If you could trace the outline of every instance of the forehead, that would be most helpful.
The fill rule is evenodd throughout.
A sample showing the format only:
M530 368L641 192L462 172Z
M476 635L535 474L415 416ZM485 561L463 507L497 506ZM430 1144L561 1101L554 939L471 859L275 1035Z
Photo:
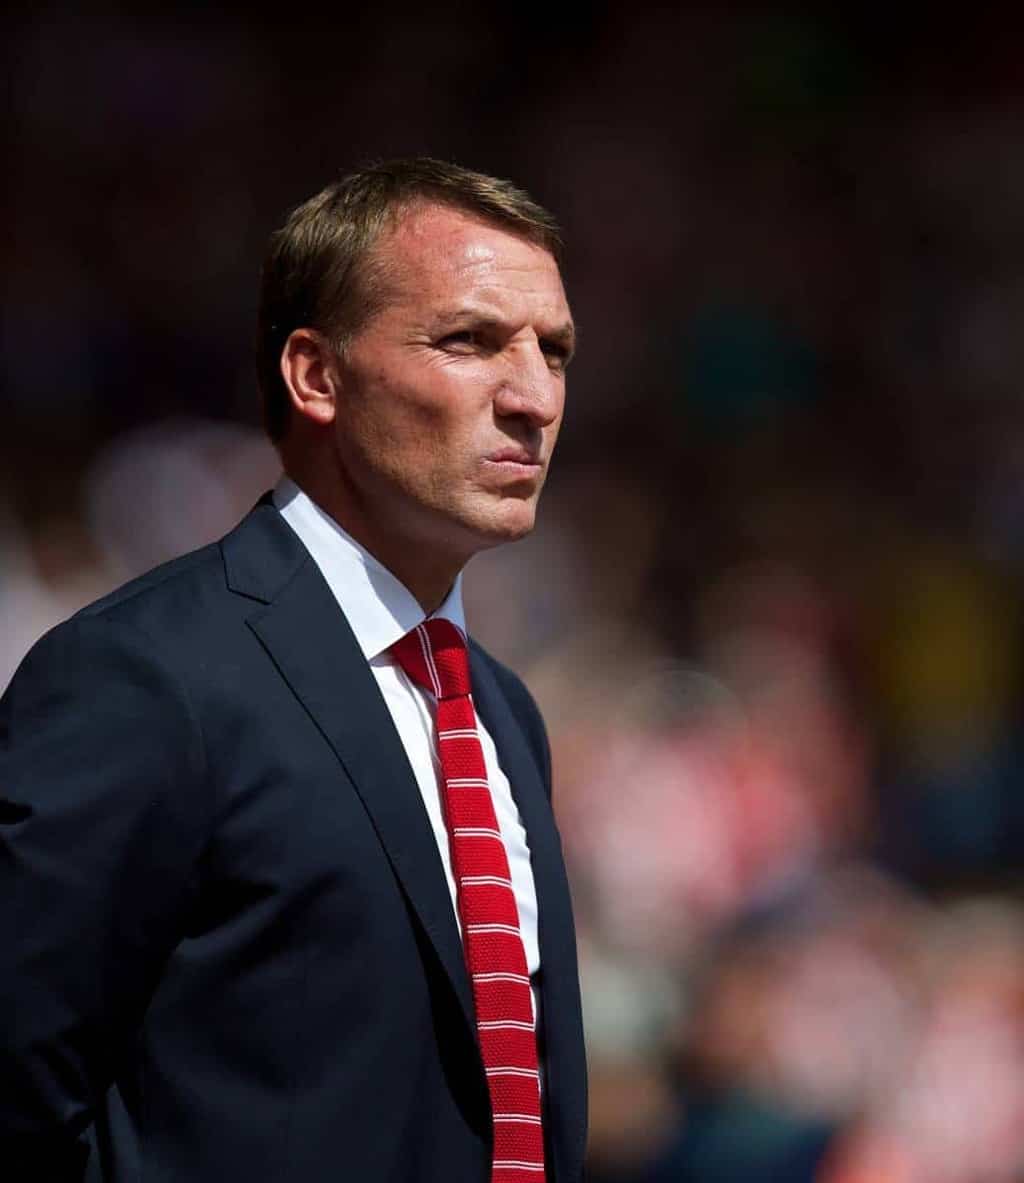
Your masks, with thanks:
M389 303L428 310L464 298L516 305L529 304L532 310L568 318L568 308L557 262L549 251L502 228L474 216L444 205L420 204L403 213L393 228L386 230L374 249L375 262L387 278Z

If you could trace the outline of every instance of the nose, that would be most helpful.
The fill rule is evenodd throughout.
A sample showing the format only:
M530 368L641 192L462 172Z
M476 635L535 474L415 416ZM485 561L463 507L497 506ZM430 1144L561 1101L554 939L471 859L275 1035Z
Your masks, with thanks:
M495 411L503 417L522 417L532 426L543 428L552 424L561 416L564 400L564 378L551 365L535 337L531 342L522 342L509 352L507 372L503 375L494 400Z

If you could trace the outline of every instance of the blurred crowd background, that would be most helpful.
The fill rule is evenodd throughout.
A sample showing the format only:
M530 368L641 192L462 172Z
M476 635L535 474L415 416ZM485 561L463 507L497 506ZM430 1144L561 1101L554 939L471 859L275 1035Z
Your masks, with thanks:
M514 178L560 216L569 242L567 282L582 336L562 442L534 536L472 563L466 602L473 631L528 680L550 723L559 814L577 903L591 1079L593 1183L1001 1183L1024 1179L1024 653L1019 604L1024 575L1024 83L1016 27L1002 6L651 6L610 2L580 9L523 1L512 7L405 5L313 11L44 3L7 9L0 51L8 81L0 345L4 374L0 439L0 687L40 632L119 581L224 532L277 477L277 459L260 434L251 335L262 244L287 210L350 164L422 151Z

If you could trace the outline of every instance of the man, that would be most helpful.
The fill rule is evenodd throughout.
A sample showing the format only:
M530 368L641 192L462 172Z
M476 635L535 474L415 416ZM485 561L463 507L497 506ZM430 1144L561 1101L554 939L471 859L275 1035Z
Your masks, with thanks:
M542 721L521 682L463 637L459 572L473 553L529 532L561 418L574 329L559 275L557 232L548 214L508 183L423 158L357 171L298 208L272 240L264 273L259 346L266 419L288 475L225 540L153 571L58 627L27 656L0 708L0 1178L54 1180L87 1177L107 1180L496 1183L579 1179L585 1132L585 1079L571 909L550 802L549 759Z

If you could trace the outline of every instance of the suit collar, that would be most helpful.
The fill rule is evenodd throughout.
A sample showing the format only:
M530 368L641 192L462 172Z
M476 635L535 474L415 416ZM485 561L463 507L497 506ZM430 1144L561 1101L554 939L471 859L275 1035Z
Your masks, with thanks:
M238 594L262 603L271 603L302 566L310 561L310 557L298 538L284 521L272 503L272 494L267 492L253 509L220 543L228 587Z

